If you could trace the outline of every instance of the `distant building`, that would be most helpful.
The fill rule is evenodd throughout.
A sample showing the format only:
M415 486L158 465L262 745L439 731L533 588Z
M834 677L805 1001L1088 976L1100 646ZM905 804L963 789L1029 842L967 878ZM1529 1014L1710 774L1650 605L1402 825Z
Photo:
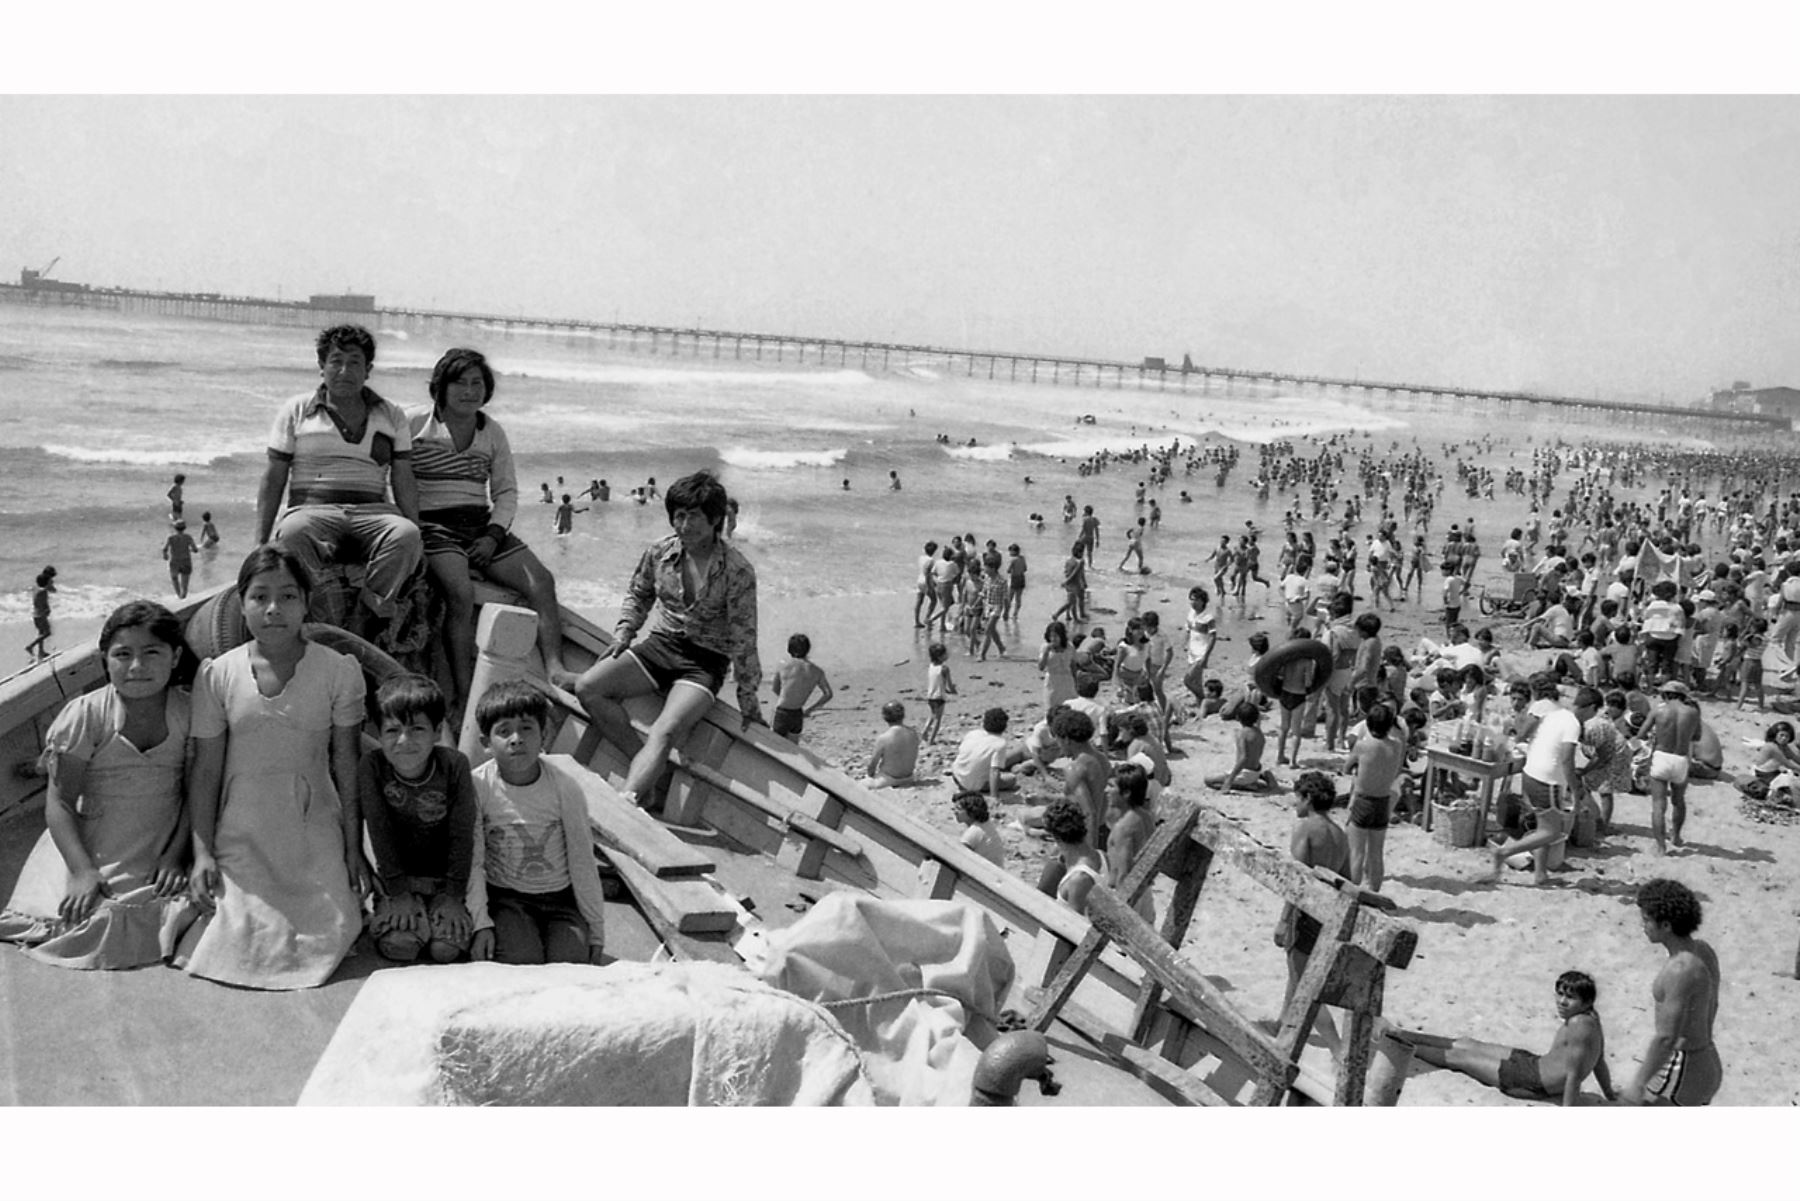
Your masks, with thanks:
M1751 413L1782 417L1792 420L1800 417L1800 388L1782 387L1753 388L1747 381L1734 381L1731 388L1713 391L1708 405L1714 412Z
M314 295L309 297L309 306L316 309L344 312L374 312L376 308L374 295L350 294Z

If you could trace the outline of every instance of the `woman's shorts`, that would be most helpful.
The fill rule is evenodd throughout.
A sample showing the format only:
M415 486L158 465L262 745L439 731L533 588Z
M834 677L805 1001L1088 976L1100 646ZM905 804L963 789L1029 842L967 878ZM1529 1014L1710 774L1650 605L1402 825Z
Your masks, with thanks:
M1390 824L1391 797L1386 796L1376 797L1359 794L1353 795L1348 813L1349 825L1368 830L1386 830Z
M421 513L419 524L426 556L455 554L467 559L469 550L477 539L487 532L491 515L488 510L479 508L458 508ZM525 552L528 546L509 530L504 538L499 542L490 562L498 562Z
M633 643L627 651L651 679L659 691L666 693L675 682L686 681L697 684L715 694L723 684L729 665L729 656L700 646L690 640L656 631L640 641Z

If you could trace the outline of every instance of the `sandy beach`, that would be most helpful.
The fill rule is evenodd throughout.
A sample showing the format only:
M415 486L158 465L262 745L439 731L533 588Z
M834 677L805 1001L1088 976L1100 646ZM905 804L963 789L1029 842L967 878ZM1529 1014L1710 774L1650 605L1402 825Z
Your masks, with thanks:
M1787 1038L1800 997L1795 961L1800 929L1800 826L1758 823L1745 815L1732 779L1746 776L1752 748L1774 715L1703 700L1700 709L1725 746L1725 779L1692 784L1685 852L1657 858L1649 834L1649 797L1620 794L1612 832L1595 848L1572 848L1548 887L1532 887L1530 871L1508 869L1498 885L1480 882L1487 858L1478 848L1451 848L1417 826L1398 824L1389 832L1385 892L1420 932L1419 950L1409 969L1389 974L1385 1014L1402 1027L1544 1049L1557 1026L1552 985L1559 972L1575 967L1595 977L1614 1081L1627 1082L1653 1028L1650 986L1664 954L1642 934L1633 898L1642 881L1665 875L1693 887L1706 908L1700 935L1718 949L1724 980L1717 1034L1727 1073L1717 1104L1758 1106L1800 1103L1800 1051ZM945 772L958 742L991 704L1007 708L1017 737L1042 714L1042 683L1034 662L1052 599L1042 583L1050 565L1041 563L1020 623L1003 627L1009 654L974 661L954 634L947 641L961 694L951 699L937 743L922 749L916 785L890 794L947 835L961 834ZM1253 1015L1275 1017L1286 976L1283 955L1270 939L1278 908L1270 895L1229 872L1211 878L1183 953ZM814 659L832 673L837 699L808 721L805 747L852 774L860 773L882 724L877 711L887 699L902 701L915 728L925 721L923 652L887 667L834 670L831 644L815 637ZM1285 849L1294 823L1291 791L1272 796L1216 793L1201 781L1231 764L1231 730L1212 719L1172 730L1173 795L1196 797L1224 812L1268 845ZM1177 629L1186 611L1185 588L1166 586L1131 595L1102 548L1091 576L1096 617L1116 640L1128 607L1157 611ZM1272 626L1278 611L1252 583L1247 606L1228 603L1213 666L1230 687L1243 679L1247 631ZM1522 1105L1459 1074L1415 1064L1400 1101L1409 1105ZM1038 776L997 813L1013 872L1032 882L1054 844L1009 826L1009 809L1060 794L1059 778ZM1382 613L1384 641L1408 648L1442 630L1432 585L1425 598ZM1510 525L1523 519L1524 497L1504 495L1495 501L1472 502L1490 557L1477 572L1477 584L1488 578L1492 552ZM1310 740L1298 768L1277 769L1285 784L1307 767L1335 773L1341 759ZM909 625L910 592L864 624ZM1516 620L1476 618L1495 628L1503 650L1520 647ZM1110 492L1127 487L1123 472L1101 484ZM1460 498L1444 506L1446 518L1466 507ZM1447 521L1434 522L1432 543L1439 541Z

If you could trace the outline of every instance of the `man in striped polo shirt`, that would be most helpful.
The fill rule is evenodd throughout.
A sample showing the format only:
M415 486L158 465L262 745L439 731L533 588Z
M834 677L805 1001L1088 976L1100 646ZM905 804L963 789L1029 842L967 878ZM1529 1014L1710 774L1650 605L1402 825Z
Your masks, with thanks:
M268 446L269 461L258 497L258 543L274 539L290 549L317 580L328 562L362 562L366 568L362 601L381 620L394 616L396 598L419 567L423 557L416 489L410 463L411 437L405 412L365 386L375 355L374 337L362 326L344 325L323 330L315 341L322 382L316 390L285 402L275 415Z

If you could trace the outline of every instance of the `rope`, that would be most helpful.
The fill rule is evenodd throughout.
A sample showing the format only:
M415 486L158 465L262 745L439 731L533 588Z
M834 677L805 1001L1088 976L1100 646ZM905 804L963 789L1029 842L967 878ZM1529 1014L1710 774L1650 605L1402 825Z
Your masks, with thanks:
M928 996L941 996L968 1005L961 996L947 990L931 987L918 987L837 1000L815 1002L828 1009L835 1009L856 1006L870 1006L882 1002ZM992 1021L996 1020L992 1015L978 1012L978 1015Z

